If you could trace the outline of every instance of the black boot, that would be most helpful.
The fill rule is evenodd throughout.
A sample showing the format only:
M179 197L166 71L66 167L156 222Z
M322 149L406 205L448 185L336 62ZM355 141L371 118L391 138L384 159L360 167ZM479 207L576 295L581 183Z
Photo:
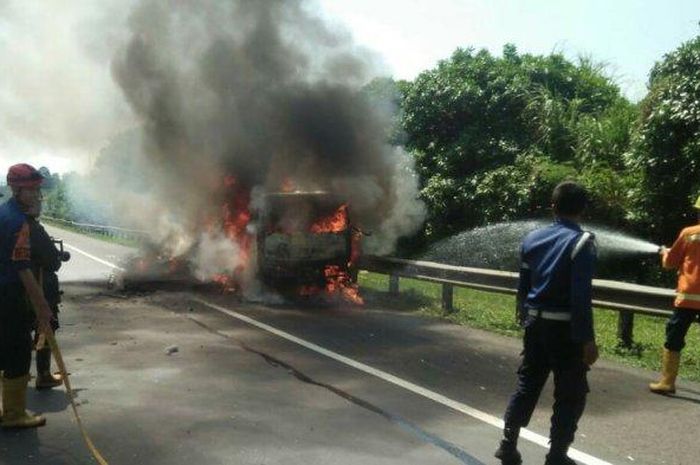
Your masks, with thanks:
M567 456L569 444L558 444L553 442L551 445L550 450L546 457L545 465L577 465L575 461Z
M521 455L517 449L517 444L520 428L510 427L506 427L504 430L504 437L494 455L496 458L500 459L502 465L522 465L522 460Z
M53 375L50 368L51 362L51 352L50 348L46 347L36 351L36 358L37 374L35 387L38 389L50 389L54 387L62 385L62 379L60 375Z

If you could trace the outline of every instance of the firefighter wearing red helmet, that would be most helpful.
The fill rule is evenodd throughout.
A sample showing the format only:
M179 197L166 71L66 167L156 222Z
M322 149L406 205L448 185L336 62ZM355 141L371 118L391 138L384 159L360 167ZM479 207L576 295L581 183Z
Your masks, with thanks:
M47 333L51 330L50 322L52 314L41 287L31 270L30 215L38 216L41 206L42 196L40 188L44 177L28 163L11 166L7 175L7 183L12 193L11 198L0 206L0 368L3 372L2 385L2 428L29 428L45 425L45 417L26 412L26 390L29 379L32 343L31 333L34 320L34 314L28 302L35 308L39 331Z

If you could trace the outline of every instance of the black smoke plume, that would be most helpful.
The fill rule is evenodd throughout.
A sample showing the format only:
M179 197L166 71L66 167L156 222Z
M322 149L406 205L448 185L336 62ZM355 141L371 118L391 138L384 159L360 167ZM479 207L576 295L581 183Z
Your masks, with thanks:
M145 168L152 176L156 200L144 203L135 213L148 213L148 226L174 241L182 241L185 247L199 240L203 212L215 212L225 200L220 187L223 177L234 176L237 183L254 192L277 191L289 180L299 190L328 190L349 201L356 224L374 233L364 248L370 252L390 253L399 237L412 233L421 225L425 211L418 198L417 183L409 157L403 151L389 146L385 139L388 115L380 115L361 89L373 74L374 57L356 46L346 32L334 30L312 11L314 4L298 0L247 0L186 2L174 0L146 0L135 6L129 20L131 35L112 61L112 74L143 125ZM182 248L173 243L173 251Z

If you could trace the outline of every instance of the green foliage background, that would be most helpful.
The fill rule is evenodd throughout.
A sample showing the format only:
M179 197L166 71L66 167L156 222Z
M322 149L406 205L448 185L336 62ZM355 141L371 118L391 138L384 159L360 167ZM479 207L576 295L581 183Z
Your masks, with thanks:
M583 57L574 63L557 52L545 57L519 53L514 45L507 45L499 57L484 50L458 49L451 57L419 75L414 81L394 83L400 95L400 125L404 132L403 144L414 155L422 183L421 195L430 212L421 236L408 243L415 249L476 226L549 215L549 193L558 182L569 178L588 186L593 198L589 220L661 244L671 244L681 228L697 221L692 206L700 191L700 36L660 59L650 73L648 95L638 104L625 99L614 80L606 74L605 67ZM658 273L645 273L651 283L669 282Z
M684 44L655 65L650 74L648 95L641 101L638 123L633 132L633 139L628 159L628 164L638 182L630 196L632 219L639 225L647 229L654 238L666 241L672 238L679 228L693 222L693 214L686 206L695 200L700 190L700 36Z
M629 147L632 127L637 117L637 108L623 97L612 79L606 76L603 68L586 58L573 63L560 54L546 56L520 55L513 45L504 47L502 57L494 57L488 51L458 50L434 69L422 73L414 82L403 85L402 121L406 136L406 146L415 156L422 183L422 195L430 211L424 234L426 244L469 228L485 224L547 215L551 189L563 179L576 179L588 186L594 194L594 208L591 214L598 222L617 227L627 227L628 192L634 182L628 175L624 155Z

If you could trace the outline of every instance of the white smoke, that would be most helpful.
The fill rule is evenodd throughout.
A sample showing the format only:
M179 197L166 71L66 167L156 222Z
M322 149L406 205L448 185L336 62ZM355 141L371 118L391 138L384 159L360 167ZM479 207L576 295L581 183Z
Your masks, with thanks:
M241 255L241 249L237 244L222 234L218 233L203 233L200 238L192 256L191 261L195 269L195 277L203 281L210 279L215 275L222 274L231 275L240 266L245 264Z
M128 31L122 26L132 1L73 1L69 2L4 0L0 2L0 104L0 157L3 169L11 164L37 158L47 163L55 172L57 167L72 168L87 166L101 146L117 132L134 124L133 115L111 78L109 65L114 49Z

